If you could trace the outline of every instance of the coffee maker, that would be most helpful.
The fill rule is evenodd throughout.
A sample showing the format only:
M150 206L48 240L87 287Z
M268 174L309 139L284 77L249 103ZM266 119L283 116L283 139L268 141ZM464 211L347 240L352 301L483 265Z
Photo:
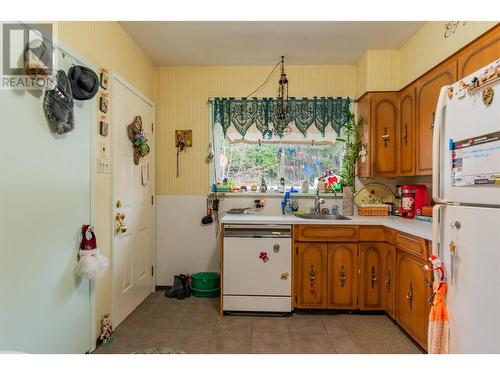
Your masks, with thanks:
M401 216L408 219L412 219L416 216L421 215L423 206L427 206L430 202L427 187L424 185L401 185L401 195L400 212Z

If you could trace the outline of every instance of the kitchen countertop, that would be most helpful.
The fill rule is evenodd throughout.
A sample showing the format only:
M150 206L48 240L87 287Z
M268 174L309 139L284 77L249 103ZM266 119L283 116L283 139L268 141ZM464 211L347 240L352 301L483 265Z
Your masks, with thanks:
M372 216L350 216L351 220L323 220L305 219L290 215L266 215L244 214L239 215L231 214L226 214L221 219L221 224L290 224L295 225L300 224L323 225L380 225L413 235L429 240L432 240L432 224L427 222L418 221L413 219L406 219L395 216L380 216L376 217Z

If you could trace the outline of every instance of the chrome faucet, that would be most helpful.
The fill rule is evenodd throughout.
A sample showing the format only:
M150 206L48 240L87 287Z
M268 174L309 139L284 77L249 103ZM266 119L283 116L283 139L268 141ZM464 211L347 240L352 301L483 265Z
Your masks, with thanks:
M317 189L316 195L314 203L314 212L317 214L321 214L321 204L325 204L325 200L319 197L319 189Z

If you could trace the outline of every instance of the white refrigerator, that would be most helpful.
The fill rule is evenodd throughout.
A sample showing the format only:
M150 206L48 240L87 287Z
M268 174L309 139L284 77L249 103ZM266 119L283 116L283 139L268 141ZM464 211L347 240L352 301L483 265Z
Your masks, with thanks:
M460 81L441 89L433 132L433 198L436 204L433 211L433 254L440 257L446 268L447 273L448 291L446 300L449 313L450 335L450 353L500 353L500 59Z

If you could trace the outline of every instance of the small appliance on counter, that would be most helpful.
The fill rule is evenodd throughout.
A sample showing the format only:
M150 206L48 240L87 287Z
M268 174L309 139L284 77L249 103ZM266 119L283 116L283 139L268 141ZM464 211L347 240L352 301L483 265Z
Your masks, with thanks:
M394 200L394 202L392 206L392 210L391 214L395 216L401 216L401 204L402 196L401 189L401 185L396 185L395 195Z
M426 185L401 185L401 197L400 212L401 216L408 219L412 219L417 216L421 215L423 206L427 206L430 204L428 191Z

